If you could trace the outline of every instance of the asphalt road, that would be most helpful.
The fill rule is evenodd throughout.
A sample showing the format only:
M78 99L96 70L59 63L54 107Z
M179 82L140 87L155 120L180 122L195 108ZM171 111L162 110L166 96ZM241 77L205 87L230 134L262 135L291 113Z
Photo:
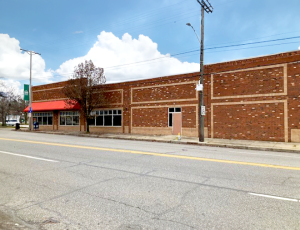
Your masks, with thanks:
M34 133L17 132L6 129L0 129L0 229L125 229L129 230L150 229L294 229L300 229L300 154L295 154L245 150L147 142L66 136Z

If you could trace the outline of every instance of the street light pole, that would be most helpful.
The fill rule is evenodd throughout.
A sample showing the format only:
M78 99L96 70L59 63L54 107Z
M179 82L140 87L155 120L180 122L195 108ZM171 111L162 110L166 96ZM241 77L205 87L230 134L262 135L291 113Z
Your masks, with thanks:
M190 23L187 23L188 26L192 27L200 43L200 79L199 84L200 82L199 89L199 109L198 114L199 118L199 128L198 130L199 142L204 142L204 118L205 114L204 97L203 86L204 66L204 9L207 13L211 13L213 12L213 8L210 3L206 0L207 2L206 4L205 0L204 0L197 0L198 2L201 6L201 29L200 27L201 33L201 42L195 30Z
M39 53L35 53L37 52L21 49L20 50L27 52L30 56L30 78L29 95L29 115L30 113L29 120L29 129L31 132L32 128L32 98L33 100L32 93L32 55L35 54L42 55Z

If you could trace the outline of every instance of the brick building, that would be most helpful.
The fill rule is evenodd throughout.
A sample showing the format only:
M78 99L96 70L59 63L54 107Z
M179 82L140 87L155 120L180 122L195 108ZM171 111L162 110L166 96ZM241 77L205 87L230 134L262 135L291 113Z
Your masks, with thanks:
M205 126L205 136L212 138L239 139L290 142L300 142L300 51L295 51L266 56L207 65L204 68L204 103L206 107ZM90 132L96 132L144 134L168 135L180 133L184 136L198 136L198 114L199 96L195 89L199 79L199 72L113 84L107 84L100 87L105 87L105 96L108 102L94 111L95 119L91 121ZM66 82L60 82L51 84L36 86L32 88L33 94L33 105L34 119L40 122L40 130L62 130L85 131L86 123L78 111L78 105L67 107L64 102L66 98L61 90Z

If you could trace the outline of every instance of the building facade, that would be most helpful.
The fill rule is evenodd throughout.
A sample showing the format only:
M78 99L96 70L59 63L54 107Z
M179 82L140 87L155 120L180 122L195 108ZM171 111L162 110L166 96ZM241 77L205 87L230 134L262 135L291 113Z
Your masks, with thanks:
M216 138L289 142L300 142L300 51L294 51L285 53L208 65L204 66L204 103L206 107L205 124L205 137ZM124 133L158 135L175 135L179 133L184 136L198 136L199 94L195 89L199 79L199 72L113 84L107 84L100 86L105 88L104 96L108 103L93 111L95 118L90 121L90 132L109 133ZM64 104L65 97L62 90L66 82L52 83L33 87L33 116L35 120L39 121L41 130L53 130L86 131L86 123L79 111L78 106L69 107Z

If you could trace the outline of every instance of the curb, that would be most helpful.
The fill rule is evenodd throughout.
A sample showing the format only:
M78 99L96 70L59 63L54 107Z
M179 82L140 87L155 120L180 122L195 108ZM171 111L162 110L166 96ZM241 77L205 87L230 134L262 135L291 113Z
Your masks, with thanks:
M58 132L37 131L19 130L17 131L26 132L30 132L60 135L65 135L83 137L97 138L114 139L120 140L145 141L150 142L167 143L176 144L193 145L202 146L215 147L219 147L237 149L257 150L262 151L271 151L280 152L295 153L300 154L300 150L286 149L275 148L269 147L249 146L243 145L225 144L215 143L200 143L189 141L181 142L183 141L167 140L147 139L132 138L122 137L108 137L99 135L87 134L77 134Z
M220 147L236 149L258 150L261 151L270 151L283 152L296 153L300 154L300 150L285 149L271 148L267 147L247 146L240 145L224 144L219 144L205 143L185 142L172 141L171 139L170 141L151 139L137 139L131 138L111 137L100 137L100 136L96 138L116 139L126 140L143 141L153 142L164 143L180 144L185 145L194 145L201 146L216 147Z

